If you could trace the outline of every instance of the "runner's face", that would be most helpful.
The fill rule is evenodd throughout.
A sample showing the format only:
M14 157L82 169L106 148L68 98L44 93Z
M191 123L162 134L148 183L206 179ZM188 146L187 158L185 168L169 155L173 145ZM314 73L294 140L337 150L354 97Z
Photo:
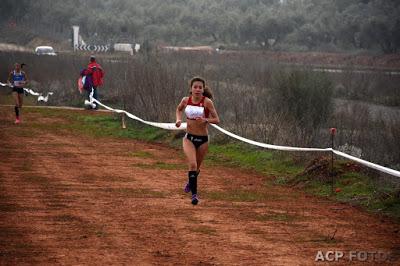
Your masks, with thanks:
M21 67L20 68L20 64L15 64L15 69L16 71L20 71Z
M200 81L196 81L194 82L193 83L191 88L192 92L192 95L198 97L202 96L204 92L204 87L202 82Z

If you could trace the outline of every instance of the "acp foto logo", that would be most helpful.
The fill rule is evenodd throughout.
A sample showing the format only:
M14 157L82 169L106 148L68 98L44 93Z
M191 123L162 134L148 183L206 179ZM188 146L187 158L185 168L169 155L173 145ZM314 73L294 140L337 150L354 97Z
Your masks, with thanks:
M345 259L351 261L373 261L377 262L377 261L381 262L388 261L389 258L387 253L382 252L378 251L373 252L369 251L350 251L346 253L342 251L335 250L337 251L318 251L316 255L315 260L317 262L336 262L342 259Z
M345 256L343 251L328 251L324 253L324 252L319 250L316 255L315 260L316 261L337 261Z

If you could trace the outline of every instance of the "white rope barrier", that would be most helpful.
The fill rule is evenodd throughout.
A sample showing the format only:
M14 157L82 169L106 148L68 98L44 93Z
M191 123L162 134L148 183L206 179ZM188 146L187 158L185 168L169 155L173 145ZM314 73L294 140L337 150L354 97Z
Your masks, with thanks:
M362 159L349 155L340 151L334 150L331 151L334 153L340 156L357 162L366 166L385 173L398 177L400 177L400 171L396 171L396 170L379 165Z
M41 102L47 102L49 98L50 95L53 95L53 92L48 92L46 96L45 97L41 95L38 97L37 101L39 102L43 101Z
M325 152L332 151L332 149L330 148L303 148L297 147L281 146L263 143L244 138L244 137L239 136L228 131L214 124L211 124L213 127L225 134L231 137L250 144L253 145L269 149L285 151L312 151Z
M8 87L12 88L12 85L7 83L4 83L0 82L0 86L4 87Z
M234 134L216 125L210 124L215 128L225 134L229 136L244 142L257 146L265 148L270 149L285 151L309 151L328 152L332 152L337 155L357 162L366 166L385 173L398 177L400 177L400 172L393 169L378 165L368 161L349 155L340 151L335 150L331 148L302 148L296 147L280 146L262 143L247 139L240 136Z
M337 155L357 162L366 166L385 173L389 174L393 176L400 177L400 171L399 171L379 165L347 154L330 148L306 148L283 146L275 145L263 143L255 141L239 136L228 131L214 124L210 124L215 128L221 132L231 137L249 144L269 149L285 151L303 151L326 152L332 152ZM182 130L186 129L187 124L183 122L179 128L175 127L175 123L161 123L146 121L128 112L119 109L115 109L103 104L97 100L93 98L91 92L90 98L90 102L94 102L107 109L108 110L118 113L124 113L129 117L133 119L141 122L148 125L165 129L172 130Z
M180 127L178 129L175 125L175 123L162 123L146 121L126 111L118 109L115 109L103 104L97 100L93 98L92 97L91 102L94 102L107 109L108 110L118 113L122 113L133 119L148 125L161 128L163 129L172 130L182 130L186 129L186 123L182 123Z
M53 95L53 92L48 92L46 96L43 96L43 93L39 93L27 88L23 88L23 89L25 92L34 96L38 96L37 99L38 102L47 102L49 98L50 95ZM4 87L8 87L12 88L13 86L10 84L0 82L0 86Z

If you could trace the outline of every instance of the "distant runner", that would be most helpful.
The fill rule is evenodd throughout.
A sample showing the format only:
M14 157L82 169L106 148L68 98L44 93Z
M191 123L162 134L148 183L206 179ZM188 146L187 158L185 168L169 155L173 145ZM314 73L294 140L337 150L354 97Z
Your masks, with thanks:
M183 149L187 159L189 171L188 172L188 182L183 190L187 193L192 192L191 204L197 205L199 201L197 193L197 178L200 172L200 166L208 150L208 124L211 123L218 124L220 121L212 101L212 94L210 88L205 85L205 80L199 77L194 77L190 82L190 96L183 98L177 107L176 112L176 127L180 127L182 120L182 113L184 110L187 120L187 125L186 134L183 140Z
M15 124L19 124L21 122L20 113L23 103L24 86L26 86L28 82L28 79L26 74L22 69L22 67L26 64L23 64L15 63L14 68L14 70L10 72L7 80L7 84L8 82L12 88L13 96L15 100L15 113L16 117Z

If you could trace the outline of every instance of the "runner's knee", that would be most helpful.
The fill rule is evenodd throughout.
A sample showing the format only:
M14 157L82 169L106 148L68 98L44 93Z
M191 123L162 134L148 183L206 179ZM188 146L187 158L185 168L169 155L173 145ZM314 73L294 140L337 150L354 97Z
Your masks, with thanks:
M192 171L197 171L197 163L195 162L189 162L189 170Z

